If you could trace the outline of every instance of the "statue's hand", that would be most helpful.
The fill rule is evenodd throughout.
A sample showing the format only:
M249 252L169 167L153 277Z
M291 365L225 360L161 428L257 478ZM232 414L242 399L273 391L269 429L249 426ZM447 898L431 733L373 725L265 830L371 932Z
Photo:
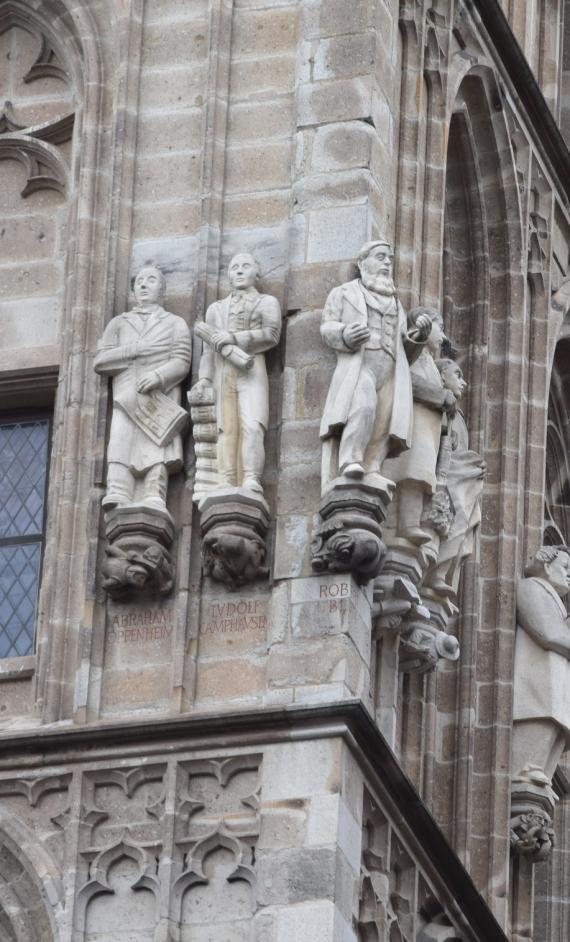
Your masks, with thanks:
M356 350L370 339L370 331L366 325L354 323L345 327L342 334L343 340L347 347L352 350Z
M139 379L137 383L137 391L141 393L148 393L153 390L161 387L161 380L159 375L155 372L153 372Z
M432 326L431 318L426 314L419 314L414 324L415 342L425 342L428 338L431 332Z
M226 331L220 330L218 331L214 331L211 338L211 342L216 352L220 352L224 346L235 343L232 335Z

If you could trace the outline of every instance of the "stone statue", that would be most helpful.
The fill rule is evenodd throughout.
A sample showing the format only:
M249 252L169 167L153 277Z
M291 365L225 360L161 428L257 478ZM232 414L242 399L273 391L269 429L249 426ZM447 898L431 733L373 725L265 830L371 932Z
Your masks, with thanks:
M562 754L570 744L570 622L562 599L570 590L570 551L567 547L544 546L534 556L517 588L517 626L515 644L512 768L512 814L516 821L517 844L513 847L537 860L546 857L541 827L549 830L555 798L551 785L553 776ZM529 827L538 838L529 849ZM521 827L526 820L528 826L521 834Z
M412 323L417 323L419 317L428 317L431 323L431 331L425 345L411 367L413 402L413 428L410 448L398 457L387 461L384 466L387 476L397 484L397 518L396 535L418 545L429 542L432 535L421 527L421 522L425 499L433 494L436 488L436 470L441 438L443 415L454 416L457 399L450 389L445 387L441 374L436 365L435 359L440 356L441 344L445 339L442 315L436 310L420 307L410 312L409 319Z
M94 366L96 372L113 377L113 410L108 451L107 492L103 500L104 509L140 504L166 512L168 474L179 470L182 465L181 429L188 415L180 406L180 384L189 372L191 360L191 335L185 321L162 307L166 285L164 275L156 267L145 267L138 272L134 282L135 306L131 311L119 315L110 321L98 346Z
M384 488L390 485L381 473L384 460L410 447L412 431L412 398L409 365L420 353L431 329L431 318L421 313L409 331L405 314L396 297L392 274L394 256L390 244L382 239L363 245L358 257L359 278L335 288L328 296L323 312L321 334L324 340L337 353L337 363L325 404L320 431L323 442L323 492L339 474Z
M240 487L252 492L263 494L261 481L265 460L264 438L268 423L269 407L268 380L264 353L278 344L281 331L281 310L276 298L258 292L255 285L260 275L259 264L251 254L242 253L231 259L228 270L231 292L228 297L209 306L204 323L196 326L196 332L204 341L198 382L192 391L194 398L213 386L218 430L217 445L217 478L220 486Z
M424 585L443 595L453 596L457 594L462 563L473 553L474 535L481 521L480 501L483 488L486 463L478 453L469 449L468 432L463 413L458 409L449 415L445 433L442 437L436 475L440 492L434 495L431 506L424 509L423 526L435 528L440 534L437 562L429 569L424 580ZM462 398L467 385L458 364L452 359L441 359L436 362L444 386L456 402Z

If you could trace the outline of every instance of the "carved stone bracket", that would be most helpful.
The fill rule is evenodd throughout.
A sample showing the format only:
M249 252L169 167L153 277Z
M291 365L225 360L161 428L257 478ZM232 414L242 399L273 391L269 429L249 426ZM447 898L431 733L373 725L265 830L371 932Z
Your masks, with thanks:
M542 862L548 859L555 842L554 830L552 824L552 816L557 798L548 779L541 770L529 767L527 774L513 780L511 788L511 807L510 840L512 852L526 858L532 863Z
M399 670L409 673L424 673L435 669L441 660L458 660L460 651L458 640L447 632L449 617L458 610L449 599L436 597L433 592L421 588L421 580L430 559L429 550L417 547L391 546L388 551L382 571L375 581L373 595L375 626L375 636L379 637L387 631L398 631L400 635Z
M511 848L513 852L524 856L534 863L547 859L554 844L554 832L552 826L552 816L557 798L548 778L539 767L528 766L521 775L513 779L511 787Z
M220 487L207 493L199 502L200 519L203 538L203 563L204 573L211 578L224 584L233 591L260 578L267 578L265 535L270 521L269 508L262 495L242 488Z
M167 512L146 506L133 504L125 507L116 508L106 513L106 532L105 559L102 569L104 579L103 588L114 599L123 599L128 596L150 592L164 595L171 591L174 579L174 565L169 551L174 538L174 528L171 517Z
M321 521L314 535L312 547L312 567L317 572L351 572L359 584L366 584L380 573L385 551L381 528L391 496L390 490L363 483L359 483L338 477L332 488L325 493L320 504Z

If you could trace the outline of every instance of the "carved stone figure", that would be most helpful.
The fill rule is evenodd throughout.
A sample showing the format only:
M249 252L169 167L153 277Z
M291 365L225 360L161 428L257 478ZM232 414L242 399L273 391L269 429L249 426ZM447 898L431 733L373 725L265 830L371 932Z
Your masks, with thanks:
M165 277L155 266L139 270L134 282L135 308L110 320L99 344L94 364L97 372L112 377L113 409L108 450L107 492L102 502L106 512L106 558L102 568L104 590L112 597L119 599L134 593L150 592L164 594L172 588L175 573L169 553L174 533L172 520L166 506L168 476L182 467L181 431L189 417L180 404L180 384L189 371L191 359L191 334L184 320L164 309Z
M106 557L103 567L103 587L112 598L119 599L133 591L152 590L164 595L172 589L174 570L170 556L166 548L150 541L145 548L125 549L118 545L108 544L105 548Z
M394 573L406 580L410 596L416 590L421 597L422 611L406 610L401 603L400 650L401 670L418 672L433 669L441 659L456 660L459 656L459 643L447 630L450 617L458 611L455 604L462 562L473 552L474 534L481 520L480 504L485 468L484 460L468 447L468 433L464 417L456 407L466 388L460 367L451 359L433 360L434 344L430 353L426 350L416 362L425 361L414 382L414 428L412 449L394 461L388 461L385 466L398 480L397 501L400 505L386 536L388 551L383 570L375 584L375 595L378 599L377 627L381 629L392 612L390 594L385 587ZM438 386L432 373L428 384L427 358L440 378ZM434 334L439 344L444 338L439 324L434 320ZM422 468L422 453L426 458Z
M420 307L410 312L409 319L414 325L420 317L428 317L431 323L431 331L424 347L411 367L413 402L413 427L410 448L398 457L385 462L385 472L397 485L397 536L419 545L429 542L431 535L421 525L425 500L436 491L436 470L442 430L442 416L454 416L456 405L456 397L450 389L446 388L435 362L440 353L442 343L445 338L441 314L436 310Z
M386 488L386 482L381 473L384 460L410 447L412 430L412 400L409 365L420 353L431 329L431 320L426 314L420 314L413 328L409 331L405 314L396 297L392 274L394 256L390 244L382 239L364 245L358 257L359 278L335 288L328 296L323 312L321 331L322 339L337 353L337 363L325 404L320 431L323 442L323 492L339 474Z
M437 470L438 488L432 500L424 510L423 525L434 529L440 536L437 561L429 570L423 583L441 595L456 596L462 564L473 552L474 534L481 521L480 503L484 482L486 464L480 455L469 448L468 431L462 412L458 409L449 421L442 437ZM458 402L465 392L466 384L459 365L452 359L440 359L437 364L445 387Z
M552 813L555 799L551 784L556 767L564 750L570 745L570 622L562 599L570 590L570 550L565 547L545 547L535 554L517 588L517 625L515 649L512 764L513 780L513 814L539 814L546 828L550 823L546 818Z
M281 328L281 310L276 298L258 292L255 285L260 275L259 264L251 254L243 253L232 257L228 270L231 292L224 300L213 303L207 310L205 324L197 326L196 331L204 341L199 373L199 381L192 391L196 397L207 387L214 387L217 428L217 475L220 486L236 486L262 494L261 479L265 461L264 438L268 422L269 406L268 380L264 353L279 343Z
M216 527L205 535L203 547L204 572L215 580L223 582L229 588L233 590L257 579L268 575L268 570L264 567L266 552L264 539L249 528L238 524Z
M162 308L166 285L163 273L153 266L140 269L134 281L135 307L130 311L113 318L106 328L98 347L94 365L96 372L113 377L113 412L108 450L107 492L102 502L106 509L140 503L166 512L168 474L181 469L182 457L180 431L186 420L187 413L180 407L180 384L189 372L191 357L191 334L183 319Z
M366 583L378 573L385 551L385 547L380 537L369 529L354 526L355 521L351 519L352 526L347 525L347 520L335 516L322 522L316 533L313 542L312 568L317 572L353 572L357 582Z

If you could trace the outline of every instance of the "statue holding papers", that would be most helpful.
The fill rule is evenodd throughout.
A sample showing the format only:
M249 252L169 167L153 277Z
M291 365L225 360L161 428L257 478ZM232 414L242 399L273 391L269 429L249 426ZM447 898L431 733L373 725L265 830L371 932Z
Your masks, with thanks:
M219 486L240 487L251 492L263 494L261 479L265 462L264 439L269 417L269 387L264 353L279 343L281 328L281 311L277 299L257 291L255 284L259 277L259 266L253 255L242 253L231 259L228 270L231 292L228 297L211 305L207 310L205 322L195 326L195 332L204 342L198 382L192 391L192 397L198 399L211 388L216 409L217 433L217 469Z
M231 259L228 271L231 292L227 297L210 305L206 313L205 321L194 326L195 333L203 342L198 381L189 394L194 433L196 460L194 499L199 506L203 541L203 566L205 574L233 589L267 575L265 536L269 523L269 508L263 496L262 478L265 462L265 435L269 418L269 388L265 353L279 343L281 328L281 309L276 298L259 292L256 287L260 274L257 260L250 253L239 253Z
M153 266L139 270L134 283L136 305L131 311L119 315L110 321L99 344L94 365L96 372L113 377L113 412L108 450L107 493L102 502L106 510L136 503L166 511L168 475L182 467L182 453L180 432L189 415L180 406L180 384L189 372L191 357L191 334L183 319L167 311L161 306L165 291L165 276Z
M134 284L136 304L132 310L114 317L107 326L98 345L94 366L98 373L112 377L113 410L107 456L107 491L102 503L106 513L106 558L103 568L103 588L112 597L120 599L134 592L167 593L172 588L174 571L169 552L175 528L166 506L168 476L182 467L181 431L189 415L180 405L180 385L189 372L191 360L191 335L185 321L162 307L166 287L164 275L156 267L145 267L138 272Z

